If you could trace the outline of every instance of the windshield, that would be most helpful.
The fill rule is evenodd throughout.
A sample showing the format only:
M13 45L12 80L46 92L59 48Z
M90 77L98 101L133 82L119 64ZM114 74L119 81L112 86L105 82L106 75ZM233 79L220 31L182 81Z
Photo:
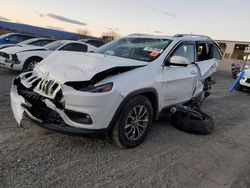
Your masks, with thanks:
M172 41L168 39L152 38L148 38L130 37L128 38L124 38L114 41L103 46L96 50L96 53L105 54L107 55L120 57L137 60L151 62L158 58L169 45Z
M65 42L63 41L57 41L50 43L44 46L46 48L53 51L65 44Z

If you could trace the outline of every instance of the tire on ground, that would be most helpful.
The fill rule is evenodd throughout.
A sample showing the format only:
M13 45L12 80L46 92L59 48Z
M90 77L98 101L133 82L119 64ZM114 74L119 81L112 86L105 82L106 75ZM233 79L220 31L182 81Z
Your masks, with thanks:
M213 130L214 128L214 121L212 117L202 112L197 112L201 115L198 115L189 111L182 111L184 110L178 111L178 110L172 115L171 119L171 123L178 129L189 133L196 134L206 135L210 134Z
M139 95L133 98L126 102L115 124L111 133L111 136L113 141L118 147L123 148L131 148L135 147L139 145L144 141L150 130L153 119L153 108L151 102L144 96ZM129 140L126 135L125 132L126 119L128 118L129 114L133 108L139 106L143 106L147 109L148 115L148 122L145 130L141 136L136 140Z

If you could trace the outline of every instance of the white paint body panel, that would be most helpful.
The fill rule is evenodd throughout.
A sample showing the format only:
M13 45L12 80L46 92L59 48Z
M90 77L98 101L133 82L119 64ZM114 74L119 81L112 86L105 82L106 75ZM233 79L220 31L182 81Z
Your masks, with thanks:
M219 61L213 59L205 62L200 62L196 64L192 64L187 67L165 66L163 64L166 57L173 48L181 39L175 39L163 53L154 61L150 63L94 53L83 53L56 52L37 65L33 72L33 74L41 78L49 80L53 80L59 84L62 89L63 97L63 101L66 109L87 114L94 120L92 125L79 124L71 121L62 110L58 109L50 103L46 103L48 107L58 112L66 124L73 127L89 129L100 129L107 128L117 109L124 99L131 93L138 90L148 88L153 88L157 93L159 106L158 113L165 107L185 102L191 99L203 91L203 86L202 81L216 71ZM132 67L135 66L138 68L122 73L107 77L95 84L96 86L112 82L113 86L112 91L105 93L95 93L78 91L69 86L65 85L66 82L89 81L97 74L109 69L119 67ZM21 113L14 109L23 101L11 94L13 103L12 108L14 113ZM16 93L15 89L13 86L11 93ZM19 114L14 117L22 116ZM16 118L18 122L20 120Z

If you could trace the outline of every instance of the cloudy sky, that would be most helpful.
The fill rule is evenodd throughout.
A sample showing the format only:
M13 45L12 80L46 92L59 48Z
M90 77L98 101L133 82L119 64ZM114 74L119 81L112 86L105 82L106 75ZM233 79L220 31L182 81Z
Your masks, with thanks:
M39 26L75 32L79 29L86 29L90 31L92 35L100 36L104 32L111 31L115 31L122 35L126 35L132 33L145 33L152 34L171 35L177 33L185 33L206 34L216 39L239 40L250 41L250 0L156 0L0 0L0 19L15 22L19 22Z

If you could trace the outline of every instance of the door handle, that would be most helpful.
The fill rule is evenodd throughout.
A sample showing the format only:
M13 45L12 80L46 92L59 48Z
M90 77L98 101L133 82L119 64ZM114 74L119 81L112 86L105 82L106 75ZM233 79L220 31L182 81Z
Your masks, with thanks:
M195 70L194 70L190 72L192 73L190 74L195 75L199 73Z

